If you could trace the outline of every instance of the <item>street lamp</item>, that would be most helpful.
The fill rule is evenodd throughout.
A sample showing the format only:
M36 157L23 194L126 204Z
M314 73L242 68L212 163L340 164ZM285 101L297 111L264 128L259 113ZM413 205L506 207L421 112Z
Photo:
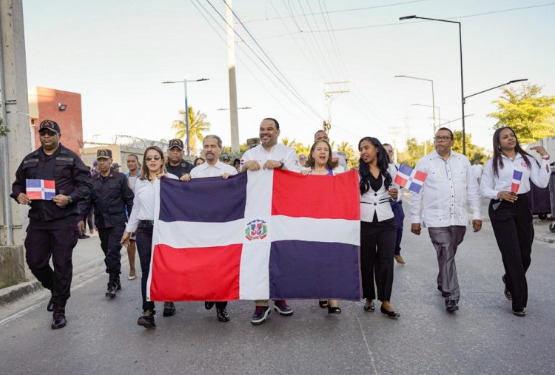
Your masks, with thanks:
M463 103L465 103L467 98L469 98L483 93L489 91L508 85L515 83L521 82L528 81L528 79L518 79L516 80L512 80L506 83L478 92L467 96L463 98Z
M395 78L407 78L419 80L427 81L431 83L432 97L433 118L434 134L435 134L436 121L435 120L435 108L436 108L435 104L434 85L433 80L431 79L417 77L404 75L395 75Z
M190 82L197 82L206 81L210 79L208 78L199 78L201 79L189 80L185 79L178 81L164 81L161 83L166 84L183 83L184 85L185 103L185 110L184 114L186 126L186 140L187 156L190 156L190 142L189 127L188 106L187 83Z
M456 21L441 19L421 17L414 15L399 17L400 21L412 19L420 19L425 20L442 22L458 24L459 34L459 42L460 62L461 84L461 94L462 126L462 137L463 155L466 155L466 149L465 122L464 105L465 101L464 90L463 65L462 44L462 38L461 23Z

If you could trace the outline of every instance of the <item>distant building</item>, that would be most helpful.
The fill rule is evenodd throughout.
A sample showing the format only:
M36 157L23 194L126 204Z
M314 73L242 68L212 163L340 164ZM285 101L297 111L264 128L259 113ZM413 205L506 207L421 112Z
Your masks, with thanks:
M38 133L38 129L40 122L46 119L55 121L60 125L62 136L61 143L79 155L83 146L83 130L82 119L81 94L42 87L35 87L29 90L29 115L31 123L32 144L34 149L38 148L40 144Z

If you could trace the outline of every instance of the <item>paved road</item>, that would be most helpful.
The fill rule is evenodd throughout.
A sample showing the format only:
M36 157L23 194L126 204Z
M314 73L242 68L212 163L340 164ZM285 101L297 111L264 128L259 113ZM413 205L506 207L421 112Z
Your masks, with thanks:
M325 374L332 373L363 374L555 374L555 315L554 311L555 245L536 241L529 276L530 295L527 318L512 316L510 303L502 296L502 263L488 221L481 232L468 234L456 257L462 293L459 312L451 315L444 311L443 301L435 287L437 265L434 252L426 232L420 237L405 232L403 255L408 259L406 266L396 265L392 303L403 314L399 321L390 320L379 313L364 313L361 303L342 302L343 315L330 316L313 301L289 301L295 312L290 318L273 313L265 324L255 327L248 322L253 309L251 301L230 302L229 311L233 320L227 323L217 322L214 311L206 312L202 303L177 303L177 315L167 318L157 315L157 329L147 330L135 324L140 312L140 282L123 280L123 290L110 302L104 296L106 277L98 265L100 250L94 248L94 239L89 239L84 259L98 263L76 278L67 308L68 326L56 332L50 329L50 315L45 308L48 296L42 291L2 309L0 316L0 375L137 374L163 373L182 374Z

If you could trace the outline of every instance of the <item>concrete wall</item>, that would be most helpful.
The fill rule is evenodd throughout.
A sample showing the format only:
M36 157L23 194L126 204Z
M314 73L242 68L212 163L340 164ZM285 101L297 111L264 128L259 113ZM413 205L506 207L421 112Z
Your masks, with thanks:
M0 152L8 152L8 158L1 161L2 173L7 172L8 180L8 185L1 184L3 205L9 205L3 207L1 222L2 226L0 240L0 279L12 278L12 282L22 281L26 275L23 257L23 240L25 235L27 207L18 205L13 199L4 200L5 193L10 192L15 172L25 155L32 151L31 142L31 133L29 129L29 115L24 34L22 0L0 0L0 33L2 58L0 62L0 67L4 80L4 104L6 111L6 116L3 120L10 129L7 138L0 140ZM9 246L6 242L8 232L6 216L3 212L7 209L11 210L11 214L13 225L14 246Z
M83 161L86 165L91 166L96 158L96 154L98 149L110 149L112 152L112 158L114 163L118 163L121 167L120 172L124 173L128 172L126 164L126 160L128 155L133 153L138 155L140 164L142 161L142 156L145 150L143 149L134 148L122 145L109 144L107 145L100 145L97 147L91 147L83 148L81 157Z

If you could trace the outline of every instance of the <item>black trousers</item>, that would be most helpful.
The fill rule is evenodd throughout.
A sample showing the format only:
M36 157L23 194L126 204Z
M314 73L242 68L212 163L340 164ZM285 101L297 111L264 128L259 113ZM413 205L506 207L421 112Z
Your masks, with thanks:
M394 255L400 255L401 249L400 244L402 239L403 229L403 223L405 216L402 204L402 201L396 201L390 200L390 204L393 212L395 221L397 228L397 235Z
M391 297L394 272L394 268L393 257L395 249L397 234L397 229L394 218L379 222L367 222L361 221L361 241L360 254L363 294L363 298L370 299L376 299L376 295L374 285L374 281L377 288L377 296L380 301L390 301Z
M105 257L106 273L115 273L119 274L121 269L121 246L120 242L125 229L125 225L115 227L98 229L99 236L100 238L102 251L104 252Z
M77 216L73 215L62 219L45 222L46 221L31 220L27 230L27 235L24 243L26 251L26 260L29 267L34 276L41 282L42 286L48 289L52 292L52 300L55 305L65 307L67 299L70 297L70 290L72 278L72 252L78 240L77 220ZM53 270L49 263L51 257L54 268Z
M141 279L142 305L143 310L145 311L149 310L154 312L154 302L146 300L146 291L151 259L151 253L153 230L153 226L143 225L140 223L136 233L136 245L139 256L142 274Z
M512 306L515 311L527 307L528 292L526 274L531 262L531 253L534 236L534 231L531 211L529 205L528 194L520 194L514 203L504 201L492 200L489 205L489 215L501 255L505 270L506 285L512 295Z

